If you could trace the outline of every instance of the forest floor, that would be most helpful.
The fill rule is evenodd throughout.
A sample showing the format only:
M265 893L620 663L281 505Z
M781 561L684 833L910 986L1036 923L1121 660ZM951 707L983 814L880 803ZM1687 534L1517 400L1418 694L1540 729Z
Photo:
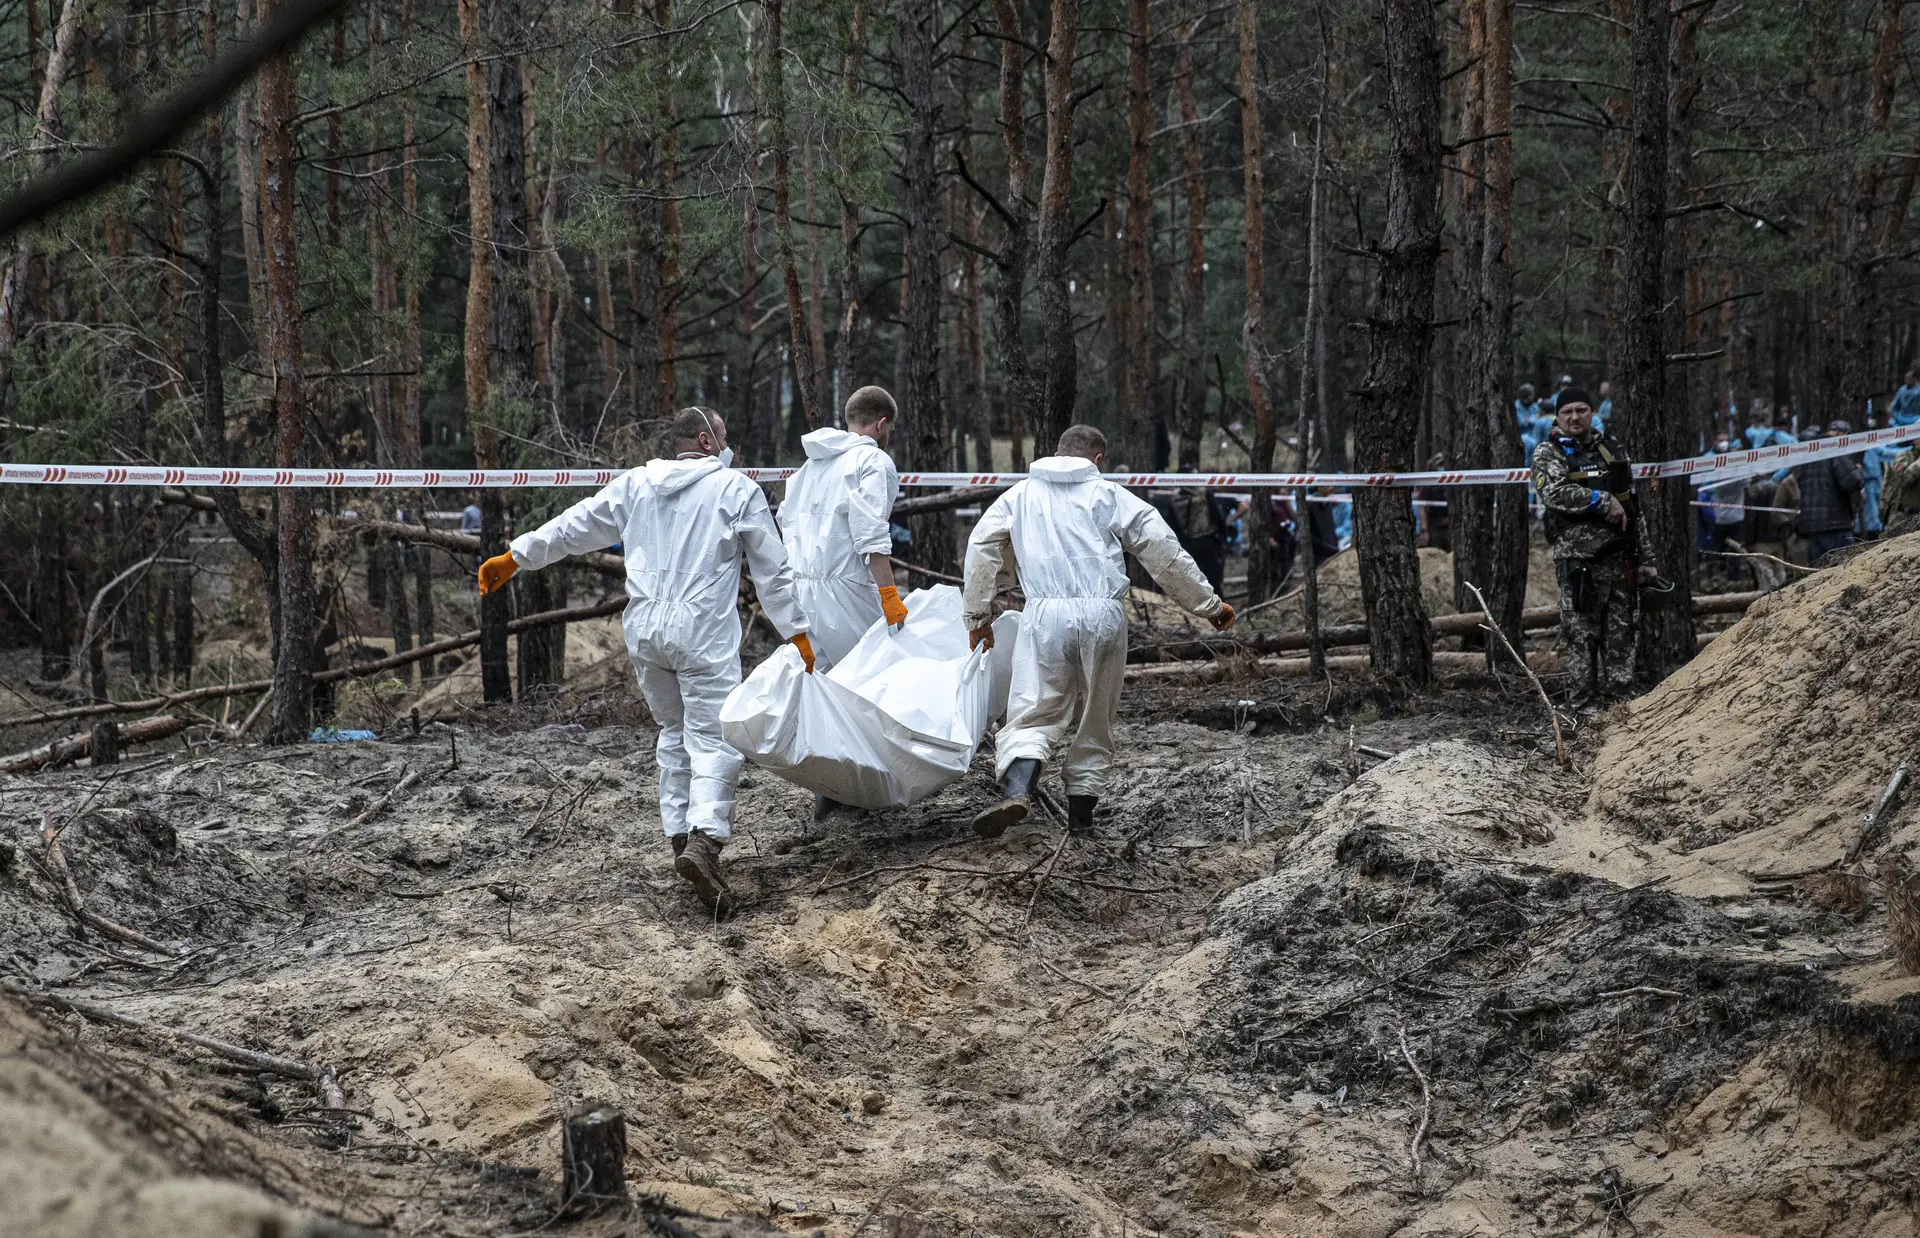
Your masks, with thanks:
M1920 1148L1920 990L1887 945L1907 925L1901 864L1848 868L1846 848L1912 734L1920 659L1920 538L1899 538L1771 597L1659 689L1574 732L1569 767L1557 766L1542 710L1526 682L1460 678L1417 698L1364 678L1129 685L1117 782L1089 835L1066 838L1045 814L989 843L966 826L992 791L986 755L963 783L911 809L810 820L808 795L749 769L728 861L741 911L715 924L675 877L657 824L651 725L619 677L548 708L443 709L418 730L400 716L373 742L132 752L121 767L45 772L0 786L0 1234L571 1234L1084 1235L1912 1234ZM626 1113L635 1213L579 1221L556 1217L562 1113L597 1101ZM335 1072L346 1107L328 1109L314 1083L242 1065L171 1033L193 1033ZM64 900L42 829L53 828L88 910L155 940L146 950L82 925ZM1920 842L1920 816L1895 814L1863 849L1875 861Z

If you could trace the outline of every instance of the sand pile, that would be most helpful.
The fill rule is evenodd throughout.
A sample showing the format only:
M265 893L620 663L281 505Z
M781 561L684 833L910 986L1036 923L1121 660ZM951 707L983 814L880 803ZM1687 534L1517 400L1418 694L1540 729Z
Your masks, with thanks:
M1607 732L1593 769L1589 815L1747 877L1804 872L1839 860L1895 767L1920 747L1913 737L1920 716L1913 685L1920 680L1920 537L1905 537L1879 545L1766 599L1686 666L1632 706ZM1890 841L1898 844L1906 816L1889 822Z

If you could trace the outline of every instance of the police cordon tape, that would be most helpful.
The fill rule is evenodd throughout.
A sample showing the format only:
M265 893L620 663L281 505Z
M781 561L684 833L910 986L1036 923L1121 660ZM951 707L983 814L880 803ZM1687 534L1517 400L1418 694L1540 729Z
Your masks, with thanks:
M87 486L345 489L501 489L603 487L626 469L442 470L303 469L4 464L0 466L0 484ZM1107 480L1133 487L1270 488L1391 488L1521 484L1529 480L1529 468L1381 473L1105 473ZM1920 439L1920 423L1793 443L1633 466L1636 478L1684 477L1709 484ZM1024 473L900 472L902 486L945 487L1007 486L1026 479ZM747 468L739 470L756 482L784 481L798 470L789 468Z

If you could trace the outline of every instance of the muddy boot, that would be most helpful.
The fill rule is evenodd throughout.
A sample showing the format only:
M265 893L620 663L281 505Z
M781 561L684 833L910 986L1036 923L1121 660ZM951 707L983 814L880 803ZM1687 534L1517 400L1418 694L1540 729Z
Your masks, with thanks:
M731 895L720 869L720 850L724 844L703 832L696 830L687 834L684 848L675 862L675 871L690 883L701 903L719 915L724 915L731 911Z
M1008 768L1004 785L1004 798L978 813L971 822L974 832L982 838L998 838L1010 827L1024 820L1031 812L1030 791L1042 765L1039 759L1024 758L1013 761Z
M1092 832L1095 808L1099 798L1094 796L1068 794L1068 832L1084 835Z
M684 834L678 835L668 835L667 837L673 856L677 860L685 850L688 836Z

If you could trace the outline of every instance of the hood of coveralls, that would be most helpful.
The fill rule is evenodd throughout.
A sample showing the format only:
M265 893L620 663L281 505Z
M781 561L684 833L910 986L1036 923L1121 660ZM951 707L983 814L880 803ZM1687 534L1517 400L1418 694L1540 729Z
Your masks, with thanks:
M870 437L834 427L824 427L802 435L801 442L808 460L823 460L832 458L863 445L877 447L877 443Z
M670 494L683 489L711 473L725 467L718 457L708 456L695 459L677 460L655 459L645 464L645 474L649 483L662 492Z
M1029 468L1029 474L1034 479L1056 484L1071 484L1099 478L1099 472L1093 461L1077 456L1052 456L1033 461Z

